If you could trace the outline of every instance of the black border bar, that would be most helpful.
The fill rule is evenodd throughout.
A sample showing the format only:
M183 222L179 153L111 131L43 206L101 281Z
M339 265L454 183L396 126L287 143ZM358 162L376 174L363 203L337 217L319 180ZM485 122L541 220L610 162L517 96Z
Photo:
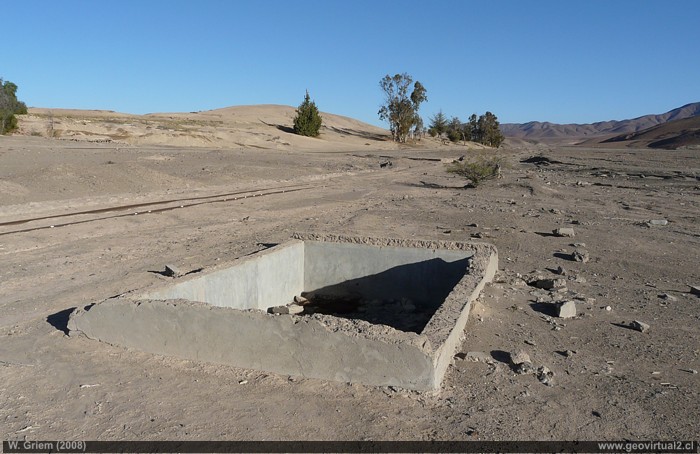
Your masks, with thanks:
M34 441L24 440L22 441L3 441L3 453L80 453L84 452L101 453L416 453L572 453L698 453L698 441Z

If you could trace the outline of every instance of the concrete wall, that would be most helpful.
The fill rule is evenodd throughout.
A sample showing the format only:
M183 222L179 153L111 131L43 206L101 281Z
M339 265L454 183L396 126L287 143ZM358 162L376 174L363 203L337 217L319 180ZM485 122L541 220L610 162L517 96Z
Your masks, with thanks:
M184 299L203 302L216 306L243 309L258 309L265 310L271 306L283 305L289 303L294 295L299 295L303 290L304 258L304 244L300 241L292 241L235 262L228 268L195 277L188 278L164 288L142 295L146 299Z
M462 338L471 304L497 270L497 253L492 245L468 243L429 243L407 240L407 247L393 247L391 240L363 239L374 244L357 244L358 239L338 237L335 242L295 240L232 263L229 267L200 276L186 277L169 286L132 299L125 297L107 300L72 313L68 326L71 332L83 333L91 338L144 351L285 374L374 385L391 385L420 391L438 388ZM381 325L317 314L312 316L277 316L258 311L244 311L231 309L261 309L288 302L303 290L332 289L348 284L351 289L365 285L366 291L379 292L386 290L393 296L421 282L444 279L438 276L446 270L453 276L441 283L442 303L420 334L403 332Z
M305 241L304 266L304 291L325 294L339 294L356 293L367 299L395 299L406 297L416 301L439 305L465 273L468 267L467 259L473 255L472 251L380 246L344 243Z
M152 353L232 365L239 367L346 382L359 382L371 385L385 386L392 385L410 389L431 389L435 388L432 358L420 348L416 334L400 333L406 340L398 343L396 338L390 338L385 341L359 336L351 336L328 328L314 318L306 317L276 316L256 311L239 311L184 301L135 301L115 299L99 303L71 315L68 326L71 332L81 332L91 338Z

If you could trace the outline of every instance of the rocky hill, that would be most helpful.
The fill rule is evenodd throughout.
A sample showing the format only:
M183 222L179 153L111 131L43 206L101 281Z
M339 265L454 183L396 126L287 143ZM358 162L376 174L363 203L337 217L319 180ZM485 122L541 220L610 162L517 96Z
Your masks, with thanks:
M560 124L536 121L520 124L511 123L501 125L501 130L506 137L534 140L575 138L580 139L600 136L630 134L643 131L653 127L667 122L700 116L700 102L695 102L672 110L662 114L645 115L634 119L605 121L587 124Z

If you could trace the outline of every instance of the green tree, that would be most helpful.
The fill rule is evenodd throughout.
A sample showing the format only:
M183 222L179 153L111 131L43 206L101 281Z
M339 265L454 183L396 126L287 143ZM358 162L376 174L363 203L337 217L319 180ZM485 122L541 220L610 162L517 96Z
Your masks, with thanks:
M448 127L448 123L447 119L441 109L437 114L430 118L429 131L432 137L438 136L438 137L447 132Z
M27 106L16 98L17 85L9 81L4 81L0 77L0 134L5 134L13 130L17 127L17 120L14 114L27 114Z
M497 117L492 113L487 111L484 115L480 116L478 122L478 126L481 138L480 142L486 145L497 148L500 146L504 139L504 137L500 130L500 126Z
M293 121L293 129L296 134L305 136L316 137L319 135L320 128L322 124L322 119L315 102L310 99L310 96L307 90L303 101L296 111L296 116Z
M412 132L415 139L419 140L423 137L424 131L424 124L422 118L418 115L417 114L414 123L414 128Z
M469 120L467 124L469 140L476 142L480 142L481 140L478 121L478 118L476 114L472 114L469 118Z
M397 142L405 142L412 127L416 126L419 119L418 111L421 103L427 100L427 93L425 87L420 82L416 81L410 94L409 93L413 80L411 76L405 73L392 76L387 75L380 80L380 87L384 93L385 97L385 102L381 107L378 113L380 119L388 122L393 140Z
M452 117L447 127L447 135L450 141L457 142L464 139L464 130L462 122L460 121L458 117Z

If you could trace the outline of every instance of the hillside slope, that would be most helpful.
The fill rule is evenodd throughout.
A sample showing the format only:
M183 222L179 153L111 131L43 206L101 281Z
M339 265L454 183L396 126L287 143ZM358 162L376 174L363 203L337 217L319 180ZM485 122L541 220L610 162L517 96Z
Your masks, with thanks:
M623 134L601 141L601 143L613 143L633 147L643 147L667 149L676 149L682 147L700 146L700 116L666 122L641 131L629 134Z
M505 136L526 139L551 139L574 138L584 138L616 134L628 134L642 131L660 124L671 121L700 116L700 102L685 105L662 114L645 115L637 118L618 121L605 121L588 124L560 124L534 121L522 124L501 124L501 130Z
M155 113L143 115L124 114L112 111L30 108L28 114L19 116L19 135L52 137L67 140L95 142L106 142L128 145L162 145L191 147L320 150L332 150L361 149L368 145L378 148L392 149L397 147L386 130L348 117L322 112L323 124L319 138L302 137L294 134L292 129L295 107L280 105L253 105L230 107L208 111L184 113Z

